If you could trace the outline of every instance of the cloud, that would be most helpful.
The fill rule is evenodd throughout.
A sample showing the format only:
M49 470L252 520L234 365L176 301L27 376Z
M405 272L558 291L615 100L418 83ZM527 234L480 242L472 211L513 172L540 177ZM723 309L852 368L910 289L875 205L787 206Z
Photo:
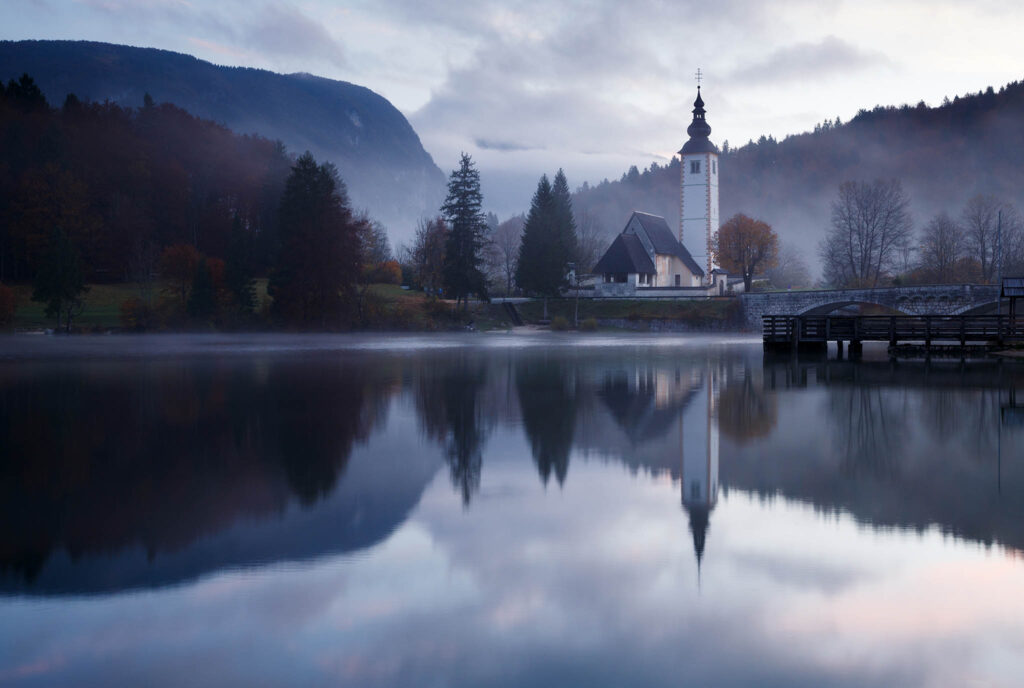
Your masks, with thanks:
M231 56L243 64L284 58L302 61L314 60L336 67L343 67L347 64L344 46L323 26L289 2L248 3L232 0L200 8L185 0L147 0L136 2L125 0L77 0L78 5L104 20L120 26L133 25L151 31L160 26L159 33L165 36L176 34L189 43L219 55Z
M493 150L503 152L512 152L532 150L537 150L537 148L530 146L509 141L505 141L481 138L478 138L473 141L477 147L484 150Z
M859 49L835 36L829 36L817 43L799 43L777 49L761 61L736 70L729 77L739 84L776 83L854 71L875 67L891 66L891 61L881 53Z
M242 30L241 41L253 49L285 57L296 57L320 59L336 66L344 66L346 62L343 46L320 24L314 21L297 9L286 5L271 4L265 6L256 19Z

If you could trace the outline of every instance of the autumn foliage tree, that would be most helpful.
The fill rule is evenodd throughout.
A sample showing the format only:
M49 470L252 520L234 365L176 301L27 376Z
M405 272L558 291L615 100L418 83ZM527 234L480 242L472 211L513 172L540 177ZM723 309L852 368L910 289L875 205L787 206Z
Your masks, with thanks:
M189 292L195 276L196 268L200 261L200 254L193 246L186 244L175 244L164 249L159 260L159 270L166 284L165 290L167 294L178 300L178 304L181 309L185 308L188 301Z
M741 274L744 281L745 291L750 292L753 278L756 271L770 269L776 265L779 251L779 242L776 234L766 222L754 219L740 213L727 220L713 236L712 247L715 262L731 273Z

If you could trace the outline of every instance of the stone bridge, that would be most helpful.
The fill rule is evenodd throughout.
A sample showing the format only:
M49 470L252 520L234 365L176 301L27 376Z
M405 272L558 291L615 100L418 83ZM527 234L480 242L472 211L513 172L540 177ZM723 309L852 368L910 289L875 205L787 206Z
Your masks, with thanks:
M938 285L928 286L773 292L763 292L740 295L745 320L752 329L761 330L761 315L803 315L826 314L843 307L858 304L870 304L882 306L907 315L933 315L982 314L996 309L1000 287L991 285Z

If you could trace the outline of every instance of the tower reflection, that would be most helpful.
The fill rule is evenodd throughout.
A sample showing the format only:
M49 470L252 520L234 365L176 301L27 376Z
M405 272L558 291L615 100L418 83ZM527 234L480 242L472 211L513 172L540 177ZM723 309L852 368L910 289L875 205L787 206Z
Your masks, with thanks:
M681 469L681 502L689 517L689 524L699 571L705 548L710 516L717 502L719 482L719 445L718 406L720 391L720 372L709 363L704 373L702 384L696 399L702 402L688 404L682 410L679 421L679 446Z

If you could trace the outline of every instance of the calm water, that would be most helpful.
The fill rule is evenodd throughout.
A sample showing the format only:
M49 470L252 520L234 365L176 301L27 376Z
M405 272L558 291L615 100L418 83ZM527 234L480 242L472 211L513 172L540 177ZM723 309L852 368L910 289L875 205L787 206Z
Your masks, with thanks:
M1024 666L1024 364L764 360L758 340L648 337L573 339L480 335L463 337L279 337L19 338L0 341L0 685L285 686L885 686L1020 685Z

